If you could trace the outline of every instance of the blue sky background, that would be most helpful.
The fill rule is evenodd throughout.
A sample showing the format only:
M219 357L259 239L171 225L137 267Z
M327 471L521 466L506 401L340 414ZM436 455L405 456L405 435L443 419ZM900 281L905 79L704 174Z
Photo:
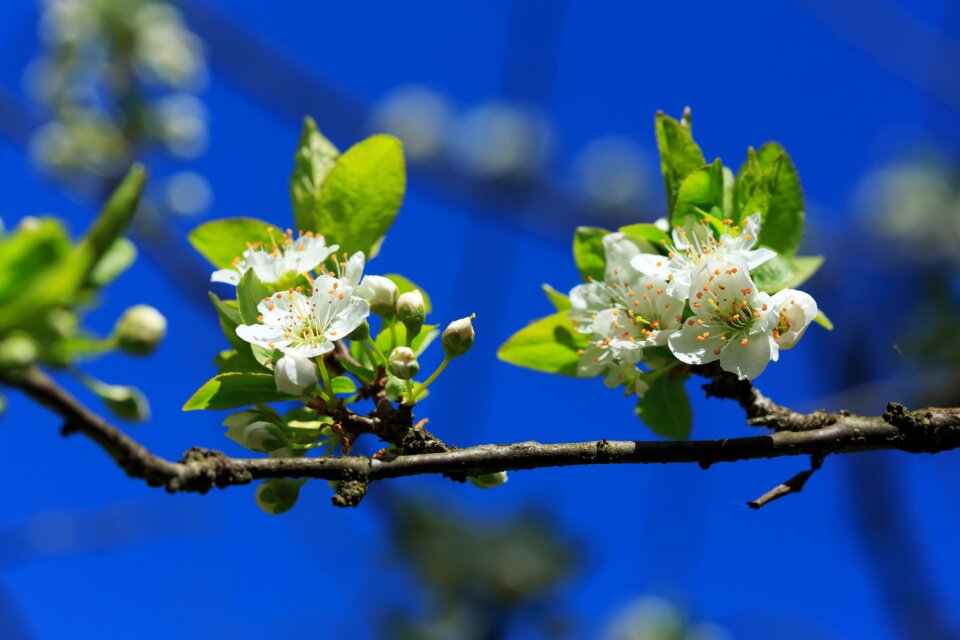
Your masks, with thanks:
M960 14L946 2L854 2L840 8L819 2L649 3L571 1L525 3L543 12L564 12L551 50L556 70L551 88L537 96L558 137L547 175L563 185L575 150L603 134L625 134L655 158L653 114L692 106L696 137L706 154L738 167L747 146L776 138L791 152L807 191L809 224L805 253L825 253L831 268L808 285L839 328L831 334L816 327L760 379L760 386L779 401L802 409L826 405L844 385L845 358L860 359L870 379L903 373L893 348L897 330L869 312L910 293L916 281L877 273L889 257L882 246L868 246L850 212L853 192L865 174L918 138L934 138L951 154L960 140L958 101L929 87L957 70L943 67L935 39L904 54L883 20L889 11L946 39L960 37ZM317 637L334 620L345 637L376 637L376 612L408 583L385 562L387 529L375 506L333 510L326 486L309 482L296 509L281 518L264 515L253 503L254 486L172 497L128 479L88 440L59 438L57 418L16 397L1 424L0 582L36 638L210 637ZM851 461L834 457L798 495L754 513L743 504L804 468L805 459L786 459L714 466L597 467L515 473L503 489L485 492L433 478L397 480L393 491L437 496L493 518L530 504L555 515L560 533L583 542L586 560L562 602L582 623L583 638L637 595L655 593L676 599L698 619L714 620L738 638L895 638L895 628L865 541L882 523L855 524ZM477 342L469 356L453 364L418 411L442 439L461 445L522 440L645 439L652 435L631 415L632 404L595 381L561 379L511 367L495 359L496 348L526 321L551 312L539 284L565 290L577 283L565 221L524 217L523 207L464 205L413 175L402 212L371 270L404 273L431 294L438 323L476 312ZM206 0L184 4L216 8L329 85L367 107L405 83L426 84L466 108L535 83L512 68L512 52L542 45L535 19L530 33L512 37L508 28L516 3L283 2ZM181 413L180 405L214 370L210 360L223 343L213 312L182 295L198 283L171 282L151 260L142 259L105 294L89 325L106 332L125 307L139 302L155 305L170 318L169 338L154 357L141 361L114 354L87 367L106 381L136 383L152 400L153 420L128 432L158 453L175 458L193 444L244 454L223 436L218 413ZM202 96L210 112L210 147L191 167L208 178L216 197L209 217L252 215L286 226L291 215L286 186L300 122L240 88L216 59L227 54L234 70L256 65L237 50L214 55L209 85ZM957 628L960 597L956 453L933 456L871 454L900 489L890 502L919 545L910 563L923 567L938 598L933 605ZM23 149L0 137L0 215L9 225L24 215L52 212L82 231L92 212L34 169ZM13 0L0 9L0 87L25 101L20 75L39 47L32 30L38 13L36 2ZM705 400L692 383L696 438L748 435L741 413L727 403ZM342 149L355 141L345 119L320 125ZM196 220L177 222L180 248L161 260L195 261L183 237ZM911 400L906 389L897 397L875 398L856 408L879 413L885 400ZM650 221L664 213L656 207L637 213L637 221ZM871 338L860 352L848 346L864 333Z

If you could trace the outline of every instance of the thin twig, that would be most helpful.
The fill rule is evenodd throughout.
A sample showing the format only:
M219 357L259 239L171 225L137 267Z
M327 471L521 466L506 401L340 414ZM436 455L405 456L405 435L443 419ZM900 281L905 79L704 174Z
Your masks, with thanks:
M759 509L769 503L793 493L800 493L810 478L822 465L823 457L813 456L811 460L811 468L797 474L788 480L767 492L755 500L748 502L746 505L753 509Z

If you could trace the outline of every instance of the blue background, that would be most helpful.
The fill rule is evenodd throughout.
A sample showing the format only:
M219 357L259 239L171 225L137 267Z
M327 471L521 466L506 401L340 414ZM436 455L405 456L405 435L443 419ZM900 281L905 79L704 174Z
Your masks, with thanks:
M536 100L559 136L546 175L562 185L573 151L600 135L622 133L654 155L653 114L693 108L696 137L707 155L738 165L747 145L776 138L791 152L806 187L809 222L805 253L825 253L832 267L807 286L839 327L833 334L815 328L760 379L761 387L780 402L802 409L838 404L878 414L887 400L911 400L903 386L861 403L838 399L845 358L861 359L868 380L903 374L881 307L910 293L912 281L876 272L890 256L883 246L870 248L849 212L852 193L864 175L915 137L933 137L950 152L959 141L957 67L945 67L937 45L960 37L960 12L948 2L863 2L633 3L629 2L331 3L205 0L183 4L216 9L364 109L404 83L426 84L466 107L497 97ZM960 598L956 453L933 456L870 454L893 484L888 503L914 547L877 548L885 522L858 519L854 459L830 458L803 492L755 513L743 504L804 468L803 459L747 462L701 470L694 465L597 467L515 473L503 489L485 492L433 478L397 480L393 491L438 496L492 517L532 504L555 515L560 532L583 543L586 559L562 603L580 620L583 638L640 593L658 593L684 604L695 618L714 620L738 638L898 638L887 582L908 595L919 574L936 596L923 601L956 628ZM331 624L330 637L375 637L377 607L408 584L385 560L388 530L373 503L353 510L333 510L323 483L308 483L295 510L282 517L265 516L253 503L254 486L172 497L125 477L100 451L84 438L60 439L58 419L17 397L0 424L0 588L9 596L6 617L12 637L16 615L35 637L145 638L198 637L318 637ZM631 414L632 404L595 381L556 378L508 366L495 358L496 347L528 320L551 312L539 289L545 281L564 291L578 281L569 253L570 221L528 211L523 199L469 206L470 192L451 193L413 171L404 207L371 271L402 272L431 293L437 322L477 312L477 346L442 377L419 412L441 438L460 445L523 440L644 439L652 436ZM244 454L222 435L219 414L180 412L181 403L214 372L211 359L223 342L211 310L186 294L199 285L165 278L161 262L195 261L183 237L196 220L177 222L178 250L140 261L105 293L89 324L105 333L125 307L142 301L160 308L170 319L168 340L145 362L114 354L87 367L107 381L136 383L152 400L153 420L127 431L154 451L175 459L192 444ZM301 115L251 91L243 70L261 73L244 50L211 49L211 80L203 95L212 119L209 151L192 165L212 184L216 199L209 217L249 215L288 225L287 181ZM93 213L32 167L22 147L0 137L0 215L9 226L24 215L53 212L81 231ZM32 1L13 0L0 9L0 87L25 101L19 76L39 46L32 32L39 9ZM725 402L707 401L693 384L696 438L748 435L741 413ZM554 74L550 89L523 95L535 80L513 66L515 53L548 45ZM318 123L342 149L359 137L359 113L343 113ZM560 25L545 42L539 29L556 12ZM534 9L515 34L517 3ZM872 337L857 350L848 346L859 331ZM636 214L648 222L664 213L655 207Z

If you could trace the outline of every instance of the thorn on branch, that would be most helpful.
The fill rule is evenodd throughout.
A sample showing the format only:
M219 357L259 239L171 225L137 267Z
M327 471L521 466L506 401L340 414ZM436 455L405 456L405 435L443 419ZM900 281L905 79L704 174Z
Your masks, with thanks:
M811 468L797 474L785 482L772 489L755 500L747 502L747 506L754 510L759 509L769 503L793 493L800 493L809 479L822 465L824 456L815 455L811 457Z

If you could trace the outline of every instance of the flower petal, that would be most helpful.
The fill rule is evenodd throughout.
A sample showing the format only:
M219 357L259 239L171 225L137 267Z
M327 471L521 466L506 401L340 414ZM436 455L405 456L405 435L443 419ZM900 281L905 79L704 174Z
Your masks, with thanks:
M242 339L247 342L268 348L276 348L283 349L290 341L284 337L282 328L276 326L258 325L239 325L236 329L236 334Z
M746 344L735 340L724 349L720 356L720 365L723 370L734 373L741 379L753 380L763 372L768 364L778 352L778 348L772 337L764 333L754 333L745 338Z
M212 273L210 280L212 282L217 282L229 284L234 286L238 285L241 278L240 273L234 269L220 269Z
M343 273L343 280L352 288L356 288L359 284L363 273L365 262L365 258L363 252L359 251L353 254L347 261Z
M718 326L712 326L708 324L700 325L691 320L684 324L682 329L670 335L668 341L669 346L674 355L682 362L695 365L708 363L716 360L720 357L717 351L722 351L726 346L721 339L722 333L722 328Z
M370 308L367 301L359 298L352 298L347 308L338 313L326 333L330 340L338 340L344 338L355 330L364 320L370 314Z
M668 265L669 261L666 257L654 254L639 254L631 259L630 265L640 273L659 277L665 279L669 276L670 272Z

